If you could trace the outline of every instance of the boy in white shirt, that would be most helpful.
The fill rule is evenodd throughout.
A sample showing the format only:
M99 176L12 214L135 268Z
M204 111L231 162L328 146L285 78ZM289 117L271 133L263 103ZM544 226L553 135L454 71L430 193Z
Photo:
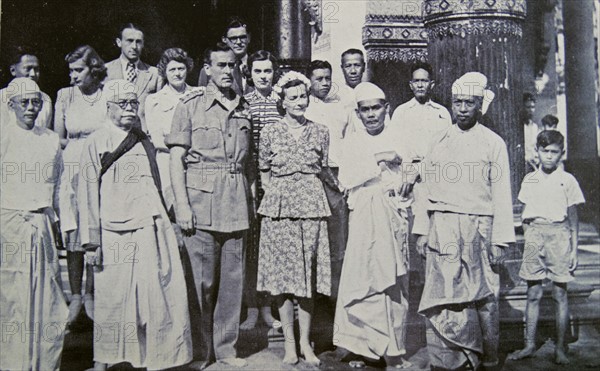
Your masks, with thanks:
M524 177L518 199L525 205L522 216L525 235L525 245L522 265L519 274L528 284L526 316L526 331L525 348L511 354L508 359L517 360L535 355L535 342L540 301L543 294L542 280L547 278L553 281L553 298L556 304L556 313L557 331L555 353L555 364L569 364L564 340L569 318L568 311L567 283L573 280L573 273L577 266L578 222L577 205L585 202L584 197L577 181L572 175L564 171L559 165L564 152L564 136L556 130L544 130L537 137L537 151L540 161L540 167Z

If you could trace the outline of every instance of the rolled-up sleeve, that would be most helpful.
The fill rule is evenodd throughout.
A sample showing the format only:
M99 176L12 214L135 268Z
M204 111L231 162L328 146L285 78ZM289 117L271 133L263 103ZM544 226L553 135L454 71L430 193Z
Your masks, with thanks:
M182 102L179 102L176 107L173 117L170 134L165 139L165 143L167 147L180 146L187 148L191 148L191 134L192 128L191 119L187 105Z

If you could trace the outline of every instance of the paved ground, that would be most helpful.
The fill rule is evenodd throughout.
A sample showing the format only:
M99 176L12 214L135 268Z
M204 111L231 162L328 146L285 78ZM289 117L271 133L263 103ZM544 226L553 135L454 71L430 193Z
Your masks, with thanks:
M500 349L502 360L500 369L509 371L532 370L546 371L561 370L600 370L600 321L586 321L574 328L568 354L571 361L570 366L557 366L552 362L554 346L552 338L554 330L552 322L541 323L538 336L539 348L534 358L518 361L506 361L506 355L522 346L522 329L505 326L501 327L501 344ZM294 366L286 366L281 363L283 348L269 348L267 338L270 330L265 326L258 326L255 330L242 332L239 341L239 355L247 359L248 365L244 370L354 370L345 362L341 362L334 351L333 340L333 317L324 299L318 302L312 334L315 345L315 350L322 362L318 368L301 362ZM582 225L580 248L580 266L576 275L576 281L594 286L595 290L588 300L590 304L585 307L591 317L600 318L600 240L596 231L589 225ZM61 370L80 371L92 366L92 323L82 315L78 323L78 328L66 337ZM429 370L423 334L421 317L413 314L409 318L408 355L409 361L415 366L409 370ZM232 370L232 367L216 363L206 370ZM383 364L368 364L364 370L382 369ZM116 365L110 370L133 370L125 365Z

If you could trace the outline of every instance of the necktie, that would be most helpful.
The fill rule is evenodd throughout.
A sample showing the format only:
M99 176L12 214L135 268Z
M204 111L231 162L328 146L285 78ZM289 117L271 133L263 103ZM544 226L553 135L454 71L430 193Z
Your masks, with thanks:
M135 80L137 76L136 74L135 65L131 62L127 64L126 72L128 81L133 83Z
M244 94L243 87L243 77L241 71L241 62L237 61L233 71L233 75L234 85L232 88L237 92L239 96Z

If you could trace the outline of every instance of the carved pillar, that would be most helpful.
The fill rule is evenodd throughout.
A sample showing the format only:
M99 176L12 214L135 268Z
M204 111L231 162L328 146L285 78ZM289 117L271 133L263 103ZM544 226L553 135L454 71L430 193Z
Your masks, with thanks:
M418 61L425 61L427 54L427 33L423 26L420 3L413 0L379 1L368 1L366 21L363 31L363 44L367 52L368 66L372 81L381 87L386 93L392 109L413 97L407 83L410 79L410 65Z
M517 124L517 116L520 105L523 89L521 70L522 65L521 52L522 22L526 14L526 0L425 0L423 12L425 26L429 33L428 54L429 61L435 69L435 74L442 103L449 106L451 95L451 84L464 73L471 71L479 71L487 76L491 88L497 96L487 113L484 123L501 136L507 144L510 159L513 196L515 201L524 172L523 128Z
M284 70L294 69L303 73L311 58L311 21L310 16L304 5L302 0L280 0L267 5L274 7L273 11L274 39L274 50L280 61L280 67Z

